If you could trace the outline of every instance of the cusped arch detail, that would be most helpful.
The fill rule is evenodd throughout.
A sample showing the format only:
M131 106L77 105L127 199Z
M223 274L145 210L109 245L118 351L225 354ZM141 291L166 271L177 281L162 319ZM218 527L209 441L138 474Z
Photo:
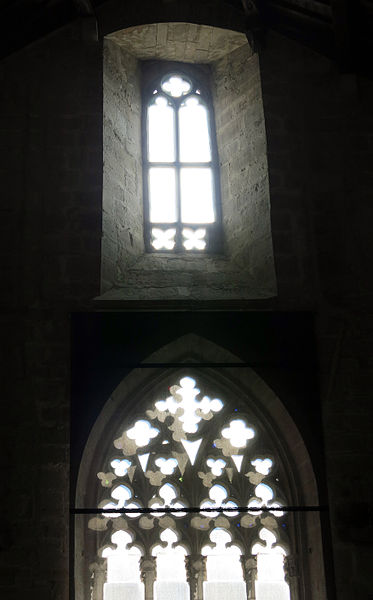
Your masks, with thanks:
M282 479L285 483L287 502L293 505L307 506L319 504L316 481L308 451L296 426L279 398L255 371L243 364L241 359L225 349L202 337L189 333L166 345L148 357L139 368L133 370L116 388L104 406L92 430L84 451L78 478L76 504L81 507L94 506L97 501L97 471L114 440L120 436L124 423L132 423L144 413L145 408L153 404L164 390L186 377L194 377L203 390L211 390L227 400L229 404L241 413L248 411L260 428L271 439L282 469ZM319 580L322 560L320 525L317 513L295 513L289 517L291 554L295 556L301 573L300 579L302 583L298 585L298 569L296 591L292 592L291 600L316 597L311 590L305 591L316 575ZM81 530L77 537L78 547L84 542L85 534ZM318 558L312 563L307 555L310 547ZM216 364L225 364L224 368L216 368ZM321 584L318 593L319 598L323 597L320 593Z

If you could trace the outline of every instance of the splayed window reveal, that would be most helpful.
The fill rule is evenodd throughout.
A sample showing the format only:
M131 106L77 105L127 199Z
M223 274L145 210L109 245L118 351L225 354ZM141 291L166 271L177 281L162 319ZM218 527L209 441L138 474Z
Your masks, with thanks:
M98 475L103 486L110 480L111 499L100 502L99 508L140 508L144 505L154 509L179 508L196 505L195 498L189 494L198 488L197 480L203 483L199 514L180 512L151 512L148 516L140 513L106 513L89 521L89 528L101 535L112 526L111 543L101 551L101 556L107 560L108 574L104 589L104 600L114 600L123 594L138 600L143 598L143 585L138 578L140 554L149 552L139 531L154 532L148 540L160 539L160 544L152 542L151 553L157 560L157 578L154 590L155 598L174 598L178 600L188 600L189 594L184 561L189 552L186 533L190 527L195 533L209 531L210 544L200 547L201 556L207 556L207 580L204 585L204 600L212 600L229 595L231 600L246 600L246 595L240 559L241 547L234 542L239 538L243 544L246 538L254 541L247 550L258 562L257 600L264 600L275 593L276 599L289 600L289 588L284 578L283 559L286 553L285 547L280 544L278 520L285 514L281 511L249 511L254 507L279 507L272 484L263 481L273 470L272 458L255 456L248 443L256 434L245 418L231 419L222 426L220 413L225 405L219 398L211 399L201 393L192 377L188 376L169 388L170 395L155 402L152 409L146 411L147 418L139 418L122 435L133 441L141 468L134 477L135 462L126 456L128 446L114 442L115 448L122 448L125 457L110 459L110 472L101 471ZM199 460L199 470L205 465L205 471L193 473L193 467L199 454L203 440L210 453ZM248 506L248 513L242 515L236 510L220 512L202 510L208 508L236 508L242 505ZM234 449L228 455L214 443L220 430L221 438ZM246 492L246 504L242 497L234 498L230 488L232 482ZM142 504L142 496L149 485L157 490ZM255 472L240 473L244 462L255 468ZM139 499L132 489L142 490ZM131 483L125 484L127 477Z

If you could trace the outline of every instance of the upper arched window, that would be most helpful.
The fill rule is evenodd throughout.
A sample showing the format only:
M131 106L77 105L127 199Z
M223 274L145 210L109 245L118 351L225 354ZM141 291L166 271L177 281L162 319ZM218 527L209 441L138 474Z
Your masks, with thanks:
M285 503L286 483L280 460L270 442L270 438L252 413L197 387L197 380L185 375L154 401L137 410L127 422L119 424L106 456L101 458L96 471L101 490L97 492L97 501L104 514L89 518L88 528L92 537L96 536L96 558L90 567L93 573L93 600L147 599L152 600L212 600L227 598L233 600L266 599L289 600L290 593L286 578L286 557L293 544L288 517L281 509ZM105 512L111 509L130 510L126 513ZM297 595L292 593L291 600L296 600Z
M198 70L176 63L170 65L166 63L161 68L157 64L157 76L149 78L148 74L145 79L143 102L143 150L145 217L145 243L149 252L217 252L220 248L220 211L218 161L213 110L209 89Z

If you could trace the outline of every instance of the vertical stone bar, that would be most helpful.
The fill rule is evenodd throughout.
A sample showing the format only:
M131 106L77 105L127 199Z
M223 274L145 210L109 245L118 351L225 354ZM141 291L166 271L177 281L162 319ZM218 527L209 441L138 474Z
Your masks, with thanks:
M298 557L295 555L289 555L284 557L284 566L285 582L289 585L290 595L291 600L298 600L299 596L299 574Z
M185 557L186 570L187 580L189 584L190 590L190 600L203 600L203 582L207 580L206 565L206 557L198 554L190 555Z
M243 572L243 576L246 584L246 594L248 600L255 600L256 594L255 587L255 583L257 579L257 557L252 555L248 556L242 555L240 558Z
M140 564L140 573L141 579L144 584L145 588L145 600L153 600L154 594L154 584L156 580L156 558L151 556L145 556L141 557Z
M90 568L92 581L91 586L91 600L103 600L104 594L104 585L107 579L107 563L106 559L102 560L102 561L91 564L89 568Z

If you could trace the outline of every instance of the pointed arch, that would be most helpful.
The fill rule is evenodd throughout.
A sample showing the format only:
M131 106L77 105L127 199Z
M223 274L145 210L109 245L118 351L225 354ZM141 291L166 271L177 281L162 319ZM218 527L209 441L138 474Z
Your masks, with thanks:
M194 378L205 395L214 399L216 392L226 408L231 408L236 419L229 419L229 410L225 411L224 427L228 430L232 422L241 420L247 436L251 425L245 416L249 416L262 443L255 450L253 473L262 474L261 482L255 480L257 490L262 486L251 504L270 501L272 489L264 480L273 458L276 464L276 473L281 483L281 502L301 506L318 504L317 484L308 451L296 426L281 401L255 371L245 366L238 367L242 360L223 348L195 334L188 334L165 346L147 358L144 363L161 364L173 363L181 366L166 368L153 367L136 369L121 382L106 403L92 430L85 448L79 472L75 505L83 507L100 505L102 487L96 484L99 478L103 487L107 484L101 480L106 474L98 471L103 463L103 458L110 456L113 440L119 440L125 424L129 432L129 425L140 422L146 412L149 425L155 428L159 422L151 419L150 408L158 400L165 397L165 389L188 377ZM281 534L281 541L289 555L285 563L286 578L291 588L291 600L324 597L322 549L319 517L317 513L292 513L287 516L286 535ZM77 574L84 581L97 553L98 530L88 541L87 522L77 528L76 540ZM214 481L215 474L224 467L218 460L224 461L224 451L222 456L206 455L207 467L198 473L206 490L205 506L216 501L212 493L214 482L218 488L219 480ZM137 507L133 486L126 484L127 490L119 490L120 486L114 486L118 499L121 493ZM112 469L129 470L128 457L124 457L113 465ZM224 490L219 502L235 503L227 484ZM144 442L144 453L140 452L143 470L148 469L149 453ZM231 469L240 471L241 462L240 453L235 451ZM207 364L220 363L233 364L218 370L212 366L200 368L200 363ZM183 501L175 487L174 505ZM164 470L172 470L175 465L162 463ZM196 551L184 544L190 556ZM234 536L231 541L239 544L239 536ZM156 500L152 500L150 506L156 506ZM278 536L274 547L281 542ZM159 487L162 482L153 480ZM183 367L181 363L188 363L188 367ZM108 480L108 488L114 482Z

